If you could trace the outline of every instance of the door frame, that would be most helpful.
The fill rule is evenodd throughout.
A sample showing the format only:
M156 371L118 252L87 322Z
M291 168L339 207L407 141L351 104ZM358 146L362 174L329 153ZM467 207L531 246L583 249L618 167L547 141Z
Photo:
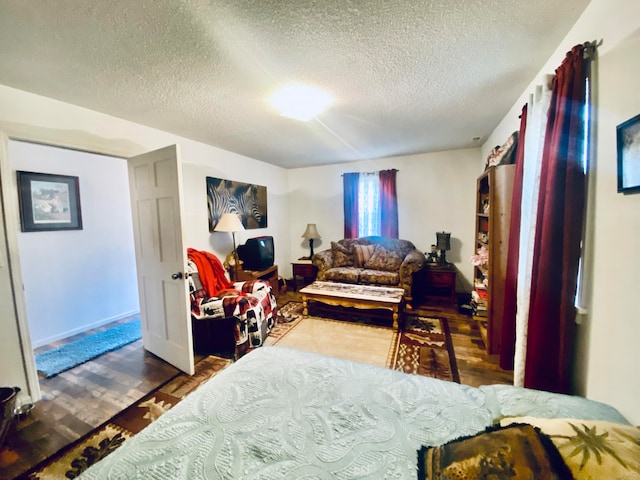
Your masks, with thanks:
M22 366L25 372L26 383L28 391L20 394L21 404L38 402L41 398L41 394L28 321L18 246L18 233L20 229L17 184L15 176L10 175L11 167L8 151L9 140L22 141L49 146L68 149L120 158L127 163L129 158L158 148L129 144L125 141L112 140L77 132L52 131L45 129L37 129L33 131L24 127L10 128L0 129L0 193L4 202L4 208L7 249L7 263L12 273L13 303L22 351Z
M22 367L25 373L27 388L27 392L23 392L21 396L26 399L26 403L32 403L41 399L41 394L34 355L27 352L33 352L32 342L28 323L18 245L18 238L17 233L20 227L17 187L17 182L14 175L10 175L11 167L8 152L8 145L10 138L6 133L0 131L0 194L4 208L5 236L7 247L7 256L6 261L10 274L13 293L13 310L15 315L22 354Z

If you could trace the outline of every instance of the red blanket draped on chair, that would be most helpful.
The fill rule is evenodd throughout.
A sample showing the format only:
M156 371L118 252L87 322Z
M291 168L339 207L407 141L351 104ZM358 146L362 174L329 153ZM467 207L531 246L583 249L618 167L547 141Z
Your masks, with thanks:
M199 251L192 248L187 249L188 258L195 263L199 274L202 285L209 297L217 296L220 291L228 289L232 287L232 283L225 276L226 271L218 258L214 255L205 251Z

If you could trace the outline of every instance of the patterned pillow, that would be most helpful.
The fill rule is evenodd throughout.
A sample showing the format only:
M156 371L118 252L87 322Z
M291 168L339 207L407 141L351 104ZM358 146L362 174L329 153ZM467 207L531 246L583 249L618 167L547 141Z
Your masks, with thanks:
M506 427L490 428L474 436L458 439L441 446L423 447L418 453L418 480L481 479L509 479L513 480L536 479L561 480L572 479L573 477L552 442L537 429L530 425L513 425Z
M354 253L354 266L361 268L363 267L373 254L376 245L353 245Z
M543 433L549 436L567 465L572 472L575 478L594 479L640 479L640 426L635 426L595 420L567 419L552 419L528 417L510 417L502 420L500 424L505 425L513 422L529 424L539 428Z
M331 247L333 258L333 262L332 267L354 266L354 256L353 251L349 248L336 242L331 241Z
M377 245L373 253L363 266L368 269L387 271L397 271L399 270L403 260L397 252L388 250L380 245Z

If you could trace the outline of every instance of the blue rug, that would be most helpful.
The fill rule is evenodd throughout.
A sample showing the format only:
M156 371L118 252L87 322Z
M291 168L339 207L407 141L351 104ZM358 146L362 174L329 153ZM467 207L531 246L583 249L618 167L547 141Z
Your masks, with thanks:
M69 343L58 348L41 353L35 356L37 370L47 378L86 362L107 352L120 348L141 338L141 331L140 318L132 321Z

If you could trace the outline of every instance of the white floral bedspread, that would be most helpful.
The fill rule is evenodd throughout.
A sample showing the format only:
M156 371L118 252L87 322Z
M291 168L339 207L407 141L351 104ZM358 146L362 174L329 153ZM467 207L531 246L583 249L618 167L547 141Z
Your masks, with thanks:
M568 417L625 422L618 412L610 406L576 397L569 397L507 386L471 387L344 360L278 347L263 347L250 353L220 373L106 458L85 472L82 479L316 479L416 479L417 449L424 445L435 445L480 431L504 415L527 415L543 417Z

